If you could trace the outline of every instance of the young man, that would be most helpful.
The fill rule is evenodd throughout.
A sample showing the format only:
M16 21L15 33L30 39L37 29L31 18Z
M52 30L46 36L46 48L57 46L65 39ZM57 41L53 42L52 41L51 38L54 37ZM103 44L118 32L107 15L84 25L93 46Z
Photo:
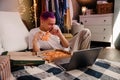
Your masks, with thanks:
M63 49L68 48L71 50L69 51L74 51L80 49L84 49L89 48L90 44L91 33L90 32L88 29L84 29L80 30L81 31L68 42L57 25L55 25L56 21L56 19L54 15L54 13L50 12L45 12L41 14L40 19L40 26L39 28L35 28L30 31L29 40L29 49L31 49L36 52L40 51L41 49L45 50L52 49Z

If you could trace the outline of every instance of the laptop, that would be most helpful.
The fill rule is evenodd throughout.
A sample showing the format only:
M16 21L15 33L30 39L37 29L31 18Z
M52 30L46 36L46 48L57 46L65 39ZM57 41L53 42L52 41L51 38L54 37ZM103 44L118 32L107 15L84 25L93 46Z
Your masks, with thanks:
M79 50L72 53L74 54L69 58L65 58L59 59L54 61L54 63L62 69L62 70L67 71L75 69L84 68L89 67L87 66L92 66L92 63L93 65L96 60L99 54L103 48L102 47L98 47L96 48L92 48L83 50Z

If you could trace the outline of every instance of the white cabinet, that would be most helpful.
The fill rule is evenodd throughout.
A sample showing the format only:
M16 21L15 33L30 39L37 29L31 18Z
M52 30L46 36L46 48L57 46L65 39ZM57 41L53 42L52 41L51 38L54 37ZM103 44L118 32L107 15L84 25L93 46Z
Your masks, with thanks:
M108 42L111 42L112 38L112 32L113 28L112 30L113 22L113 14L111 13L109 14L101 14L87 15L80 15L79 17L79 21L83 23L85 27L91 30L92 36L92 41Z

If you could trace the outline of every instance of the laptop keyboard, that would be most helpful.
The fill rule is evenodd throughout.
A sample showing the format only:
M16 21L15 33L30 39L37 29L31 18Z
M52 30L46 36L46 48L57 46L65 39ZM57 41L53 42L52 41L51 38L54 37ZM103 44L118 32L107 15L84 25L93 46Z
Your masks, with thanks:
M64 64L60 64L63 68L67 70L67 68L69 64L70 63L66 63Z

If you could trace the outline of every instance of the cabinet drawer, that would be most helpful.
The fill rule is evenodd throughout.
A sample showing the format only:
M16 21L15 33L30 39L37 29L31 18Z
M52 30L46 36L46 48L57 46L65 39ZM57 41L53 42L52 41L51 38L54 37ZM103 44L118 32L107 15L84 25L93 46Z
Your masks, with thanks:
M106 14L102 15L88 15L82 16L84 15L79 16L80 22L81 22L85 25L108 25L112 24L113 20L113 14Z
M85 25L108 25L112 24L112 17L99 17L93 18L95 17L90 17L88 18L80 18L80 22L81 22Z
M102 35L104 34L92 34L92 38L91 36L92 40L92 41L96 41L107 42L111 42L112 40L112 36L107 34Z
M111 37L112 33L113 19L113 14L111 13L109 14L102 14L88 15L80 15L79 17L79 21L83 23L85 28L91 29L90 30L92 34L91 33L92 37L92 41L96 41L107 42L111 42L112 40L112 35Z
M104 33L111 34L112 32L112 26L84 26L89 29L91 29L89 30L93 33L99 33L104 34L102 33L106 34Z

